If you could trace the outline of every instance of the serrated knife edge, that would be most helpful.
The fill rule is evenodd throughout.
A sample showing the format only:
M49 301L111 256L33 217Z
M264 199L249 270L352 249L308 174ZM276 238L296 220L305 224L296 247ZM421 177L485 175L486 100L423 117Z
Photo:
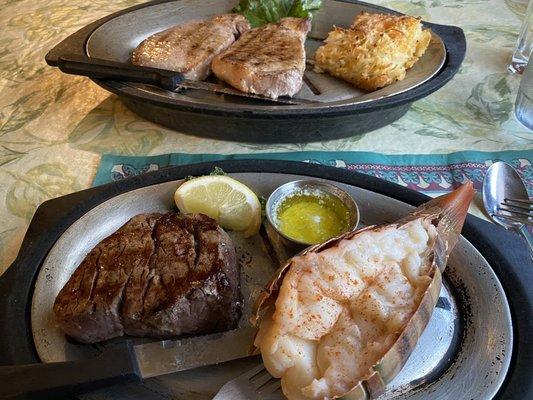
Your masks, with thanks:
M193 89L202 90L241 97L251 98L269 102L291 105L314 104L319 103L315 101L305 99L282 97L275 99L260 95L243 92L219 84L200 81L185 80L180 82L178 86L174 91L179 93L182 89Z

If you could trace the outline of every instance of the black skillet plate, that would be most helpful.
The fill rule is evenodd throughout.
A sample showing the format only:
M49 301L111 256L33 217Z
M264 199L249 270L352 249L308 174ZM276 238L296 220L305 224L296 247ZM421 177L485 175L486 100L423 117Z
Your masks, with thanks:
M329 140L367 132L389 124L405 114L413 102L427 96L445 85L458 71L466 53L466 40L463 32L459 27L424 22L424 27L431 29L435 37L424 55L407 74L404 80L370 93L361 92L337 79L315 73L307 66L306 81L316 82L310 86L306 84L297 96L318 101L314 104L284 105L194 90L176 93L153 86L108 80L95 79L96 83L120 97L127 107L144 118L182 132L227 140L254 142L303 142ZM81 55L128 63L130 53L146 36L192 19L202 19L230 11L237 1L231 0L198 1L194 0L158 0L120 11L89 24L54 47L46 56L47 63L55 67L62 56ZM322 9L316 13L306 45L308 58L312 58L314 51L334 25L348 27L359 12L400 14L394 10L355 0L325 0ZM437 68L429 76L425 70L434 68L437 62ZM321 91L317 97L312 93L318 87Z
M414 205L427 201L427 197L416 192L376 178L336 168L296 162L257 160L222 161L169 168L90 189L45 202L38 209L31 223L18 256L14 263L0 279L0 363L5 365L38 362L30 327L30 309L34 283L43 259L59 237L69 226L84 214L107 199L134 189L183 178L190 175L208 174L216 164L228 173L247 172L275 172L287 171L296 174L333 180L362 188ZM510 370L498 397L504 399L533 399L533 382L530 378L530 369L533 365L532 335L533 269L525 247L518 236L472 216L468 216L462 235L474 245L489 262L503 285L510 305L514 330L514 344Z

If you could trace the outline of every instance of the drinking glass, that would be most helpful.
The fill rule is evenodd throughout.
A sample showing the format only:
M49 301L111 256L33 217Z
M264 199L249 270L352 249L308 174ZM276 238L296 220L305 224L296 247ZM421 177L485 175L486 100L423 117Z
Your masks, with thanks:
M517 43L516 49L513 54L511 63L508 68L512 72L521 74L528 62L531 53L533 49L533 0L529 0L529 2Z
M533 57L531 57L523 73L520 84L515 105L515 114L517 118L523 125L532 130L533 130Z

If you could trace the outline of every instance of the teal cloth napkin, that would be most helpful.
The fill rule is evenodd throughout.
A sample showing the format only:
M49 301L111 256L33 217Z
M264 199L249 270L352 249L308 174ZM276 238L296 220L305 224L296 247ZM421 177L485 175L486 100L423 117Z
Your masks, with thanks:
M237 159L266 159L299 161L322 164L359 172L378 177L418 191L435 194L449 191L466 180L472 181L476 189L480 189L487 168L495 161L505 161L511 164L520 174L527 186L530 196L533 196L533 150L518 151L488 152L465 151L441 155L386 155L368 152L334 152L318 151L275 153L260 153L227 155L219 154L189 154L179 153L151 156L135 156L103 155L93 185L99 185L156 170L165 166L180 165L210 161Z

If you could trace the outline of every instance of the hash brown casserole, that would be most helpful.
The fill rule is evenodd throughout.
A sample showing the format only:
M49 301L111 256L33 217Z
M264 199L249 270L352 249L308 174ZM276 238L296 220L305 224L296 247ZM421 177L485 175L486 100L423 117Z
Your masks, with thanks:
M396 16L385 14L360 13L356 18L350 29L335 27L329 34L324 45L317 50L315 57L317 71L325 72L349 82L355 86L368 91L372 91L383 87L400 80L404 79L407 69L411 68L425 52L431 40L431 34L429 30L423 30L419 19L408 16Z

